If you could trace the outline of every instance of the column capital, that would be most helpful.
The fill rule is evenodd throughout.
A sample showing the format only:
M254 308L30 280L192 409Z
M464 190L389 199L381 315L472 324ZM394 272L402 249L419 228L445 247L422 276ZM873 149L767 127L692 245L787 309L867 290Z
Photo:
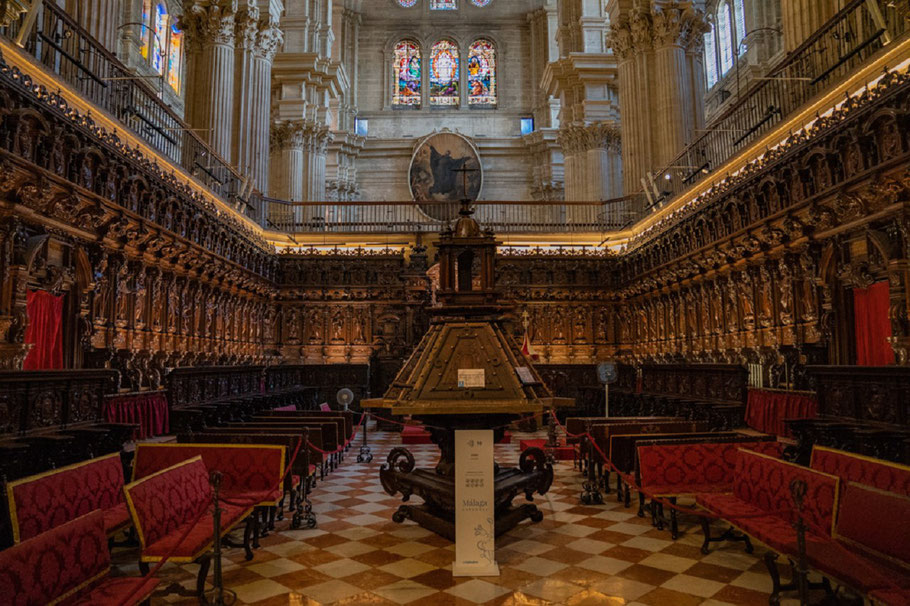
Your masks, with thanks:
M270 150L277 151L291 149L302 149L303 145L305 125L303 121L272 122L270 133Z
M630 22L628 17L623 16L616 22L611 25L606 38L607 44L613 51L619 61L624 61L631 58L634 54L634 47L633 36Z
M234 30L237 47L252 50L256 45L259 26L259 8L254 4L245 4L239 8L235 16L234 23Z
M255 49L257 55L271 63L284 42L284 34L277 24L268 19L259 22Z
M184 0L184 13L180 20L180 27L185 31L188 49L197 49L213 44L220 44L233 45L235 35L235 18L237 7L237 0Z
M689 47L695 37L699 41L707 26L703 11L695 8L689 3L673 2L654 9L652 20L655 47L678 46L685 48Z
M575 123L563 126L560 130L557 139L558 144L562 147L566 154L584 153L590 150L605 150L619 153L621 149L621 131L617 124L612 122L598 122L591 124L581 124Z

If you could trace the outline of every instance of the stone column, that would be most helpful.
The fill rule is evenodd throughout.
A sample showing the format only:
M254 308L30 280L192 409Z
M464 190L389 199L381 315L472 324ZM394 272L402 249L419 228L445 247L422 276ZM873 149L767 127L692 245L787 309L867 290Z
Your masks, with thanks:
M600 201L621 197L622 170L620 146L620 131L616 124L608 122L599 122L588 125L568 125L560 129L558 141L565 155L565 200L570 201ZM567 213L573 212L567 208Z
M782 12L781 21L784 32L784 39L787 52L794 50L838 12L844 5L847 0L788 0L780 3Z
M695 101L692 88L692 76L686 53L691 34L702 35L697 23L703 22L703 18L691 9L676 4L655 10L652 18L654 42L655 116L654 124L659 125L653 138L655 145L653 161L655 167L661 167L670 163L692 138L696 127L694 121L696 112L693 105Z
M235 56L235 100L233 130L233 148L232 161L242 174L252 179L254 186L264 194L268 194L269 137L271 100L271 70L274 57L283 40L282 34L270 15L260 19L260 12L254 4L240 11L236 20L237 46Z
M122 0L66 0L66 10L71 16L109 51L114 54L118 54L117 41L117 26L122 22Z
M181 25L186 34L187 64L187 120L203 139L208 141L217 153L227 160L231 157L234 87L234 36L236 0L186 0Z
M270 135L270 164L269 169L273 197L293 202L303 201L303 152L304 124L300 122L285 122L272 124Z

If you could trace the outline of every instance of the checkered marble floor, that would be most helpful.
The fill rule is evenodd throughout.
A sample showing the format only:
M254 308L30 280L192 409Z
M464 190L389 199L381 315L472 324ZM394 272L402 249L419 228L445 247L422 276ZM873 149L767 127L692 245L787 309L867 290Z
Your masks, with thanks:
M540 524L524 523L497 541L497 557L502 576L484 579L452 578L453 544L408 521L398 525L390 519L401 501L384 494L377 473L390 449L400 444L398 433L379 433L369 435L374 458L371 464L356 464L357 448L352 448L342 465L319 484L311 498L319 522L316 529L292 531L287 518L262 543L252 562L245 562L240 548L226 551L224 584L237 593L239 603L261 606L380 605L416 604L451 605L494 604L504 606L537 605L680 606L767 605L771 583L760 557L765 549L758 544L753 555L745 554L741 544L714 544L708 556L700 554L701 532L696 518L680 516L681 538L671 542L668 531L652 529L649 518L637 518L637 507L626 509L611 496L603 506L580 506L581 477L569 461L557 464L555 481L548 494L535 500L546 516ZM191 589L195 580L196 565L166 565L160 573L165 585L175 582ZM497 461L506 466L518 464L518 440L537 436L514 432L512 445L496 445ZM135 550L117 550L114 561L121 574L137 575ZM439 451L432 445L410 446L420 467L434 465ZM195 604L196 600L159 592L150 600L154 606L177 603Z

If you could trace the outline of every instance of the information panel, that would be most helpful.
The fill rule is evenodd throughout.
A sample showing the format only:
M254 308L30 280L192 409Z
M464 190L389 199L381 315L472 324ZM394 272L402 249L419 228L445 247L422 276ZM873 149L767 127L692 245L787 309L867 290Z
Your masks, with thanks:
M461 430L455 432L455 453L456 545L453 576L499 576L500 572L495 557L494 494L494 435L492 430Z
M458 388L485 388L485 369L458 369Z

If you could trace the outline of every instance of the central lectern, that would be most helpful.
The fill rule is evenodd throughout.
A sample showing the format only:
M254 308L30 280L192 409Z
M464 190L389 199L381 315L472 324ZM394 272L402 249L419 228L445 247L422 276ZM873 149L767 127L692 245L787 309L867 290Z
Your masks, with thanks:
M539 414L545 410L575 404L571 399L554 398L514 339L507 335L502 326L504 307L500 305L495 285L496 238L491 231L481 231L469 201L464 201L454 228L442 232L438 246L440 265L440 285L430 327L383 397L362 402L364 409L384 409L394 415L408 415L424 424L442 453L435 469L417 469L413 455L405 448L393 448L380 472L381 483L389 495L402 494L404 503L392 517L398 523L410 518L420 525L447 538L455 539L455 431L466 429L493 429L496 443L502 438L509 423L527 414ZM535 493L543 495L550 489L554 470L541 449L531 448L522 453L518 468L495 468L495 529L497 537L527 518L538 523L544 514L531 502ZM528 502L513 507L512 501L522 493ZM411 496L421 497L423 504L410 504Z

